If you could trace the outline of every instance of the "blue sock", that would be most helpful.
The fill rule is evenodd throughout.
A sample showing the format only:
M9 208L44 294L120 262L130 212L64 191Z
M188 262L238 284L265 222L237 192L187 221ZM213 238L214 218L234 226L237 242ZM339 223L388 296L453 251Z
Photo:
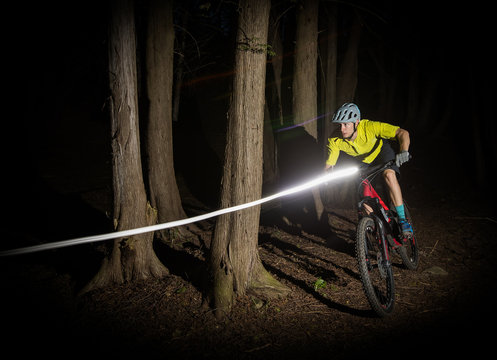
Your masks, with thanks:
M405 215L404 206L403 204L399 206L395 206L395 208L399 217L400 220L406 220Z

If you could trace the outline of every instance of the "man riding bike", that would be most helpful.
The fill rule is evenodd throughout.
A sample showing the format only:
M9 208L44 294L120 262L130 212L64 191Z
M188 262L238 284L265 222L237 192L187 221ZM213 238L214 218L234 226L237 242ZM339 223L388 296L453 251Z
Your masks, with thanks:
M340 151L357 158L366 164L375 165L384 163L395 159L395 163L383 172L383 177L388 188L390 198L397 212L404 235L408 236L412 235L412 227L406 220L401 189L397 177L400 173L399 167L410 159L409 152L410 139L408 131L396 126L385 123L361 119L360 111L357 105L352 103L345 103L335 112L332 122L340 125L342 138L335 137L328 139L329 156L326 162L325 171L336 165ZM399 152L396 154L387 140L397 140L399 144Z

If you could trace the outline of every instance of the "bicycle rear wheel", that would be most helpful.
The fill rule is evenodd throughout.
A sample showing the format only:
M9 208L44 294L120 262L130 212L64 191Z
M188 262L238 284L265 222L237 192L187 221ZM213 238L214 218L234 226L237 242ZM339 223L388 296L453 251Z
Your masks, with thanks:
M398 248L397 251L401 258L403 263L406 268L412 270L416 270L418 266L419 260L419 256L418 243L416 237L416 232L413 223L411 215L408 206L404 201L404 209L407 220L411 226L413 230L412 237L406 238L403 239L403 246Z
M375 223L373 219L369 217L364 217L360 219L357 230L356 243L356 255L361 279L366 296L370 305L379 317L385 317L391 313L393 309L395 296L394 289L394 280L391 266L386 266L386 260L382 254L381 241L378 236Z

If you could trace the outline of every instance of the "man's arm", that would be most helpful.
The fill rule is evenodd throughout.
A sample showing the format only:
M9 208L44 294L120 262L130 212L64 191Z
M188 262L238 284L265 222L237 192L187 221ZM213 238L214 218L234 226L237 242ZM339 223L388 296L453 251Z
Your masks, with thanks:
M328 146L327 146L329 151L328 153L328 157L323 171L327 171L332 169L334 165L329 165L332 164L336 164L340 150L337 144L338 140L337 138L332 138L328 139Z
M395 135L399 143L399 150L402 151L407 151L409 150L410 142L410 138L409 133L406 129L398 128Z
M410 137L408 131L400 128L396 130L396 139L398 140L399 144L399 152L396 156L396 165L399 167L410 159L410 155L408 151L409 150L410 142Z

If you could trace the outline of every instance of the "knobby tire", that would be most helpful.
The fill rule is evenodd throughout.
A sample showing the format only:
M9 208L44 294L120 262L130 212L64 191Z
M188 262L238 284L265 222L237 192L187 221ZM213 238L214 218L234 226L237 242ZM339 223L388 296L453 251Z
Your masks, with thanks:
M404 201L404 207L406 218L410 224L413 230L413 236L411 239L407 239L406 243L401 247L397 249L397 252L401 258L404 265L407 269L412 270L416 270L418 266L419 262L419 255L418 244L416 236L416 232L414 227L409 209L406 203Z
M381 248L381 243L379 240L374 220L367 216L360 219L357 229L356 242L356 255L361 279L366 296L371 307L379 317L383 317L388 316L392 311L394 306L395 294L393 274L391 266L385 266Z

